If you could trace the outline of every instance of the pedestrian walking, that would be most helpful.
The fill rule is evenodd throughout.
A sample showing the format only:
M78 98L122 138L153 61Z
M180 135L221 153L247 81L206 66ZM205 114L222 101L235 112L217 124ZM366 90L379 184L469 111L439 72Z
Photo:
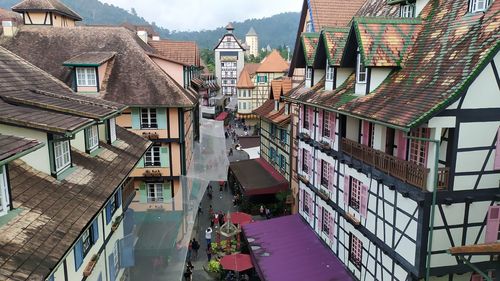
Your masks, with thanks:
M187 266L186 264L186 269L184 273L184 277L186 281L192 281L192 274L194 267L190 261L189 260Z
M207 228L205 232L205 236L207 244L208 245L210 246L211 242L212 234L212 228L210 227L208 228Z
M215 224L215 228L218 228L219 222L219 214L216 213L214 216L214 218L213 223Z
M221 211L220 210L219 217L219 225L221 228L224 223L224 213Z
M187 260L190 261L191 261L192 255L192 241L189 241L187 253Z
M232 156L233 154L233 149L231 148L229 148L229 156Z
M266 212L265 210L266 215L266 219L270 219L271 217L271 213L269 208L266 208Z
M198 253L200 246L199 242L194 238L193 237L192 244L192 258L193 260L197 260L198 256Z
M213 214L214 213L212 205L209 205L209 216L211 217Z
M211 227L214 228L215 220L215 215L212 215L210 221Z
M207 257L208 262L209 262L211 261L212 253L211 247L209 246L206 251Z
M266 216L265 215L265 210L263 205L261 205L259 210L261 218L262 217Z

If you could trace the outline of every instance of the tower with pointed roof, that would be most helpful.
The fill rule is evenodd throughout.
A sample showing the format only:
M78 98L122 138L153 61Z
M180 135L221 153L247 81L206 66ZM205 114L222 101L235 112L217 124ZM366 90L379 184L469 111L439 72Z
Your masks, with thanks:
M258 35L253 27L252 26L246 35L245 42L248 47L247 51L247 55L249 56L252 55L255 57L259 56L258 55L259 46Z
M243 45L236 37L233 32L234 28L230 22L226 27L226 32L222 37L214 48L215 54L215 61L216 75L223 94L227 96L236 96L236 86L238 82L238 78L244 66L245 47Z

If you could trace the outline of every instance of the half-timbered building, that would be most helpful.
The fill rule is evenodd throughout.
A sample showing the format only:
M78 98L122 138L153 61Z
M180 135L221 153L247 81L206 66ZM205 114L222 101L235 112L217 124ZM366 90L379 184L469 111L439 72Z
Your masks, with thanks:
M326 27L299 35L293 68L306 68L305 84L294 89L285 99L300 108L294 117L297 133L297 172L299 180L299 212L320 238L344 264L357 280L480 280L493 277L498 266L498 252L481 255L464 253L464 258L449 254L449 250L469 245L499 243L500 157L498 142L500 131L500 90L498 64L500 3L496 1L402 1L368 0L347 25Z
M75 22L82 21L81 16L64 4L58 0L25 0L12 7L12 10L21 14L22 14L24 25L44 25L60 27L75 26Z

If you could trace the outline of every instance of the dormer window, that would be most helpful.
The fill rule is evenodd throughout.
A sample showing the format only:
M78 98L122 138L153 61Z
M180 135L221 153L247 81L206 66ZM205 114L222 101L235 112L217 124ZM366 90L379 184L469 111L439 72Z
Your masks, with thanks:
M363 84L367 82L367 69L364 65L362 61L360 53L358 53L357 58L356 80L357 83L361 83Z
M4 165L5 166L0 166L0 216L4 215L8 212L9 208L9 195L8 186L7 175L6 166Z
M54 165L55 170L56 174L57 174L63 171L68 168L71 164L70 145L70 141L68 140L59 140L55 138L53 143Z
M326 75L326 80L329 81L333 81L334 77L334 68L331 66L327 66Z
M86 151L89 153L93 151L98 148L99 144L99 140L98 127L99 126L95 125L89 128L85 129L85 135L86 147Z
M82 87L93 86L93 87L97 86L96 69L97 68L91 67L76 67L77 86Z
M312 77L312 68L310 67L306 67L306 79L310 80Z
M491 0L470 0L469 4L469 8L471 13L479 12L483 12L486 11L489 6L491 2Z
M408 4L402 4L400 7L400 17L405 18L411 18L415 17L415 5L414 3L410 3Z

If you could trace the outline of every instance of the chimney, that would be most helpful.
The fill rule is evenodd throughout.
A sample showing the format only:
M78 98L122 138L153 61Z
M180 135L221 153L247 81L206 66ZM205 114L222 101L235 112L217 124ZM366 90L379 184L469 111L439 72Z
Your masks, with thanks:
M137 34L139 38L147 44L148 42L148 35L147 31L143 30L139 30L138 32L137 30Z
M4 36L8 37L12 37L16 34L17 30L17 28L14 24L14 21L12 20L2 20L3 34Z

